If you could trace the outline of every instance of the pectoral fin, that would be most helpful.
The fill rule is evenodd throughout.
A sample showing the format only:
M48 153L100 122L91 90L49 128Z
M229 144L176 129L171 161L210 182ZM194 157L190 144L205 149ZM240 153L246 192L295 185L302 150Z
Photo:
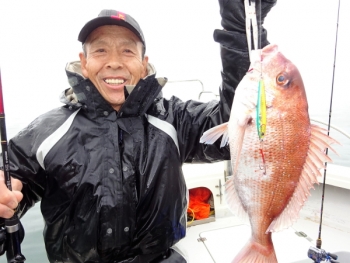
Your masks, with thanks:
M227 146L229 137L228 136L228 122L227 122L220 125L214 127L210 129L203 133L202 137L200 139L200 143L208 144L212 144L218 139L222 136L223 136L220 146L221 147Z

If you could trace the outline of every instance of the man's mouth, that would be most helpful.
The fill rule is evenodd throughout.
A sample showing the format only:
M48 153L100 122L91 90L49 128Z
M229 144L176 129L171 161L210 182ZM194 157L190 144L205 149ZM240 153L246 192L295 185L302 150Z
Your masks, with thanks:
M124 83L125 81L125 79L116 79L106 78L108 79L104 79L104 82L108 83L106 84L115 85L119 85Z

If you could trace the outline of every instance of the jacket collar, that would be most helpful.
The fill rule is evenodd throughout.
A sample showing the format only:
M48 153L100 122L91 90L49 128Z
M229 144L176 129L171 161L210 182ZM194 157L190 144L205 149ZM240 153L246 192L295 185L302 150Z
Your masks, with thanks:
M90 80L83 77L80 66L80 61L69 63L66 67L66 72L71 88L65 90L61 96L61 101L70 107L77 108L81 108L86 111L94 113L96 116L107 116L115 111L111 106L101 95ZM148 76L141 80L134 86L128 86L124 87L126 100L122 106L118 113L118 117L131 117L140 116L144 114L159 94L161 97L161 90L168 80L165 78L155 78L156 71L153 65L149 64L148 71Z

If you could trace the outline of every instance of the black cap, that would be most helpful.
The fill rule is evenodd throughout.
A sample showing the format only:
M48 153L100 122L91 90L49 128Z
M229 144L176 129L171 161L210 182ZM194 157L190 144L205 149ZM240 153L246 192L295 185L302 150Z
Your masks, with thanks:
M105 10L107 9L101 11L97 18L95 18L86 23L79 33L78 40L83 43L84 43L91 32L97 28L101 26L108 25L116 25L126 27L138 36L145 47L146 47L144 37L141 29L139 25L134 18L127 14L114 10Z

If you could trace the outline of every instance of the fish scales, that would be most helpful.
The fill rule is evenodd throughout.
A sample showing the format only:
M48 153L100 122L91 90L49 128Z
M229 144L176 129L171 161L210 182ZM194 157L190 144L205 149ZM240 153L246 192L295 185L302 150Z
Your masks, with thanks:
M246 214L250 222L252 235L250 239L232 262L277 262L277 260L272 241L271 232L278 231L288 227L297 219L300 209L310 194L309 190L317 180L317 176L321 175L319 169L323 167L323 161L330 161L323 150L335 141L326 135L322 129L310 123L307 100L303 82L299 72L295 65L285 58L276 45L268 45L260 51L256 51L257 59L252 62L250 69L237 88L232 108L229 122L213 128L203 134L201 142L209 144L215 142L222 134L224 139L221 144L223 146L229 143L233 176L225 185L227 202L236 215ZM266 130L261 140L257 131L257 111L258 83L262 78L266 93Z

